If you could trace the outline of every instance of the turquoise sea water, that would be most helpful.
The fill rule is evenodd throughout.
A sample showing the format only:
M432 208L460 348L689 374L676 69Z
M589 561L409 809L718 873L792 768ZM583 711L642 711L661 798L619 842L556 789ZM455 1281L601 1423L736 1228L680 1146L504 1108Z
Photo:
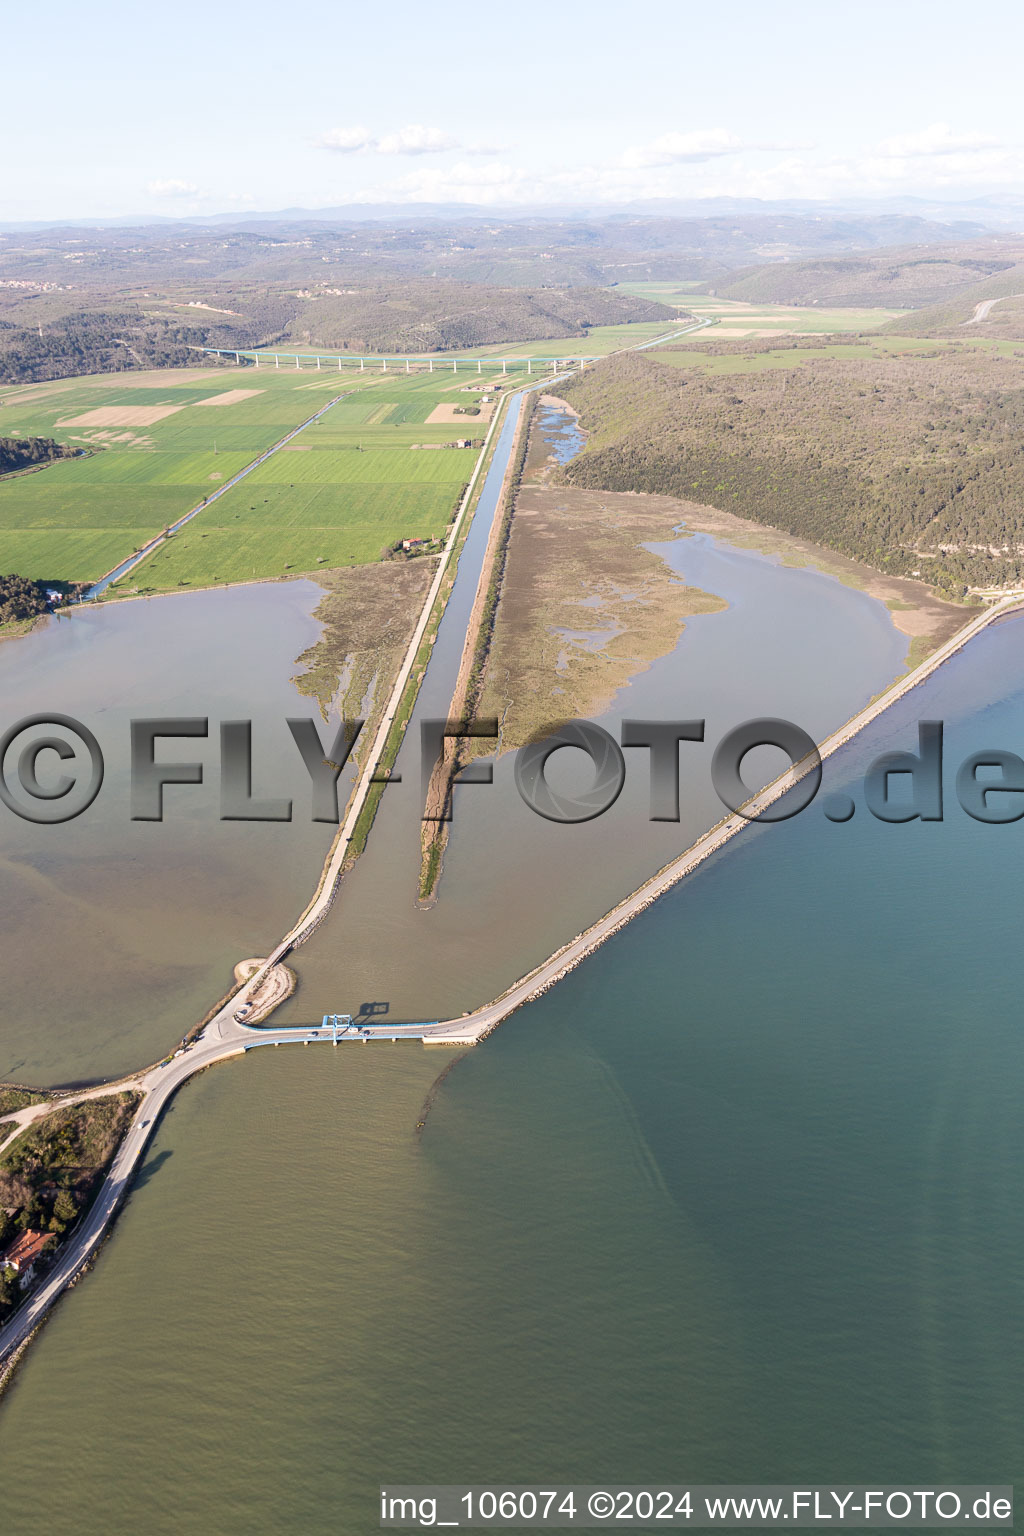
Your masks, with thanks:
M1022 1085L1021 826L979 826L950 801L944 823L885 826L865 816L857 777L879 750L914 745L918 717L946 720L948 776L966 753L990 745L1024 752L1024 620L1009 621L983 635L830 766L826 788L846 788L860 803L851 823L831 824L816 805L791 822L748 832L477 1049L459 1059L410 1047L264 1053L210 1072L183 1092L158 1134L146 1172L94 1274L56 1311L0 1411L4 1523L78 1532L357 1533L376 1528L380 1483L551 1479L907 1483L1011 1481L1022 1471L1024 1250Z

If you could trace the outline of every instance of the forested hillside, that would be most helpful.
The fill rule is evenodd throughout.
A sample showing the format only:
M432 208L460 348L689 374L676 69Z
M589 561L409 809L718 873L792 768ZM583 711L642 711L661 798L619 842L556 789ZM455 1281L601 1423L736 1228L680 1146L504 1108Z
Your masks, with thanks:
M204 227L186 222L143 227L0 230L0 383L37 382L78 374L194 364L196 346L249 349L257 345L373 352L433 351L584 335L589 326L675 318L669 310L616 291L619 281L697 281L759 300L909 306L929 302L1024 257L1022 240L981 226L891 215L817 214L783 211L709 211L710 216L500 217L477 211L472 217L352 217L343 210L323 210L315 216L241 218Z
M198 358L194 347L206 344L204 330L145 315L141 310L126 308L116 310L73 314L33 329L0 319L0 384L37 382L97 372L117 372L135 368L194 366Z
M467 284L410 281L389 287L371 286L340 295L320 287L292 292L261 289L206 290L210 300L194 300L192 287L176 294L100 303L69 291L27 298L20 294L0 308L0 383L36 382L89 373L208 364L215 359L199 357L198 348L318 347L359 352L439 351L509 341L585 335L588 326L678 319L678 311L660 304L603 289L499 289Z
M467 284L410 282L386 288L373 288L352 294L316 296L308 300L285 334L303 343L359 351L426 352L470 347L508 341L585 335L588 327L646 321L677 321L679 312L667 306L603 289L503 289Z
M858 253L837 257L779 263L736 271L716 287L719 296L742 301L804 305L875 306L907 309L939 303L1013 266L1020 256L1020 243L993 252L991 243L973 242L969 245ZM897 330L902 324L902 316L890 326Z
M586 449L565 471L572 483L588 487L668 493L737 513L819 542L896 574L920 573L943 592L961 597L969 586L1017 581L1024 570L1024 361L960 345L916 355L835 358L824 355L829 339L821 338L823 354L792 367L728 374L672 368L636 354L617 357L562 387L590 435ZM804 338L799 350L814 351L814 342Z
M997 274L963 289L942 303L932 304L911 315L889 322L881 329L907 335L986 337L1013 339L1024 339L1024 263L1016 263Z

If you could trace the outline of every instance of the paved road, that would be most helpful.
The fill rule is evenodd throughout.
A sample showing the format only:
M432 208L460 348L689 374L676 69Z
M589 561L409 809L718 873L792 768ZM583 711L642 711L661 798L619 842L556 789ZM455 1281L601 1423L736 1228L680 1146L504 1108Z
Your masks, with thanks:
M325 414L333 406L353 391L345 391L333 398L312 416L299 425L221 486L214 490L199 504L169 526L168 533L161 532L147 543L136 553L109 572L85 592L83 601L96 598L114 582L126 575L150 555L171 534L176 532L289 443L298 435Z
M1001 302L1003 298L1015 298L1024 297L1021 293L982 300L976 306L974 312L968 320L961 324L965 326L979 323L986 319L994 305Z
M79 1229L69 1238L52 1272L23 1307L0 1331L0 1363L24 1342L68 1283L78 1274L94 1252L127 1191L163 1108L186 1080L205 1067L260 1046L327 1044L330 1037L319 1029L306 1028L274 1030L252 1029L236 1023L232 1015L240 1003L237 997L226 1004L190 1046L180 1054L132 1079L127 1079L61 1098L61 1106L131 1088L143 1093L143 1101L113 1161L99 1193ZM27 1122L54 1107L52 1103L17 1112ZM346 1042L363 1038L355 1029Z
M669 332L650 341L636 346L620 349L620 351L643 351L666 345L680 337L705 328L714 324L713 320L708 318L700 319L695 319L689 323L673 329Z
M200 1069L259 1046L330 1044L331 1036L316 1026L278 1030L247 1027L236 1022L233 1015L269 968L305 935L330 904L347 847L385 745L461 523L465 516L492 436L504 414L500 409L495 415L419 621L316 899L296 926L240 992L224 1005L185 1051L134 1078L62 1099L64 1104L130 1087L143 1092L143 1101L86 1218L66 1244L51 1274L18 1313L0 1330L0 1365L26 1340L64 1288L90 1259L125 1195L162 1110L180 1086ZM390 1025L369 1023L344 1035L343 1044L409 1038L429 1044L469 1045L477 1042L520 1006L542 993L636 915L750 823L737 815L727 818L633 894L492 1003L458 1019L431 1024ZM1012 596L986 610L922 664L821 744L820 757L828 757L998 617L1022 606L1021 595ZM751 799L748 808L754 815L785 793L807 770L798 766ZM489 473L504 475L504 463L496 457ZM32 1107L35 1113L17 1112L28 1120L45 1111Z
M474 1044L522 1005L544 992L633 918L750 824L750 818L761 813L803 778L812 764L798 765L767 786L748 802L749 816L730 815L605 916L513 986L499 999L465 1016L421 1029L424 1043ZM1004 598L969 623L914 670L892 686L829 737L818 747L821 760L826 759L925 679L983 629L1007 613L1024 608L1024 600L1019 593Z
M131 1087L144 1093L143 1102L80 1229L66 1242L56 1266L26 1304L0 1331L0 1363L24 1342L65 1287L87 1263L122 1200L162 1110L181 1084L202 1068L252 1048L271 1045L327 1043L328 1037L315 1028L270 1030L239 1025L233 1016L264 978L268 970L308 933L330 906L345 857L390 734L407 683L494 436L506 416L505 401L513 401L516 411L521 407L521 390L509 394L495 413L390 696L314 901L274 952L206 1026L190 1047L166 1063L132 1078L62 1099L62 1105ZM350 1031L344 1038L344 1044L371 1038L422 1038L419 1026L403 1026ZM32 1107L18 1114L26 1123L46 1111L47 1106ZM506 456L494 459L490 471L503 479ZM269 451L275 451L294 436L294 432Z

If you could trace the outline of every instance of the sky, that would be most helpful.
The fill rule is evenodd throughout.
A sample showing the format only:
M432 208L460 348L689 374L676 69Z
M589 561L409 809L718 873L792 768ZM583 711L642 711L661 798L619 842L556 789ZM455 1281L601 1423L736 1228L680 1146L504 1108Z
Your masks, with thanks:
M667 0L613 6L605 0L458 5L391 0L385 5L314 0L288 5L262 0L181 0L173 7L139 6L136 0L52 0L4 65L2 123L7 145L0 177L0 221L315 208L358 202L597 206L656 198L755 197L765 199L937 198L952 202L990 194L1024 195L1024 116L1019 112L1024 6L999 0L971 15L961 3L913 0L732 0L726 7Z

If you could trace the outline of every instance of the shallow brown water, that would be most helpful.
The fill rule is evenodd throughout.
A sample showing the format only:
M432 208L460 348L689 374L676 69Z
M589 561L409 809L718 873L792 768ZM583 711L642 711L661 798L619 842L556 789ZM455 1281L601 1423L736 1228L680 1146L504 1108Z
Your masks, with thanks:
M62 826L34 826L0 807L0 962L3 971L0 1078L41 1084L114 1075L158 1058L225 992L236 960L264 953L301 911L315 883L330 830L308 820L308 779L285 725L286 715L310 715L312 706L293 686L294 658L320 635L311 614L322 593L313 583L261 585L79 609L27 637L0 645L0 714L5 726L34 713L58 711L80 721L96 734L106 758L106 778L98 798L80 817ZM160 760L204 762L204 784L167 788L163 823L132 822L128 790L129 722L133 717L209 717L210 739L160 743ZM292 824L222 823L219 818L219 720L253 719L254 793L295 796Z

